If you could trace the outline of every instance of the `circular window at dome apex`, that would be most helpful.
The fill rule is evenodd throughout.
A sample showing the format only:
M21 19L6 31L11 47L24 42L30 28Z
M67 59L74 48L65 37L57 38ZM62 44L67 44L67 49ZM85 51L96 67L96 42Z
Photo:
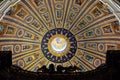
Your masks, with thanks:
M77 48L77 43L76 39L71 32L65 29L59 28L55 28L57 29L53 29L47 32L44 36L42 40L41 47L43 53L46 58L51 61L57 63L63 63L68 61L75 55Z
M53 39L50 46L51 46L53 51L57 53L61 53L65 51L63 50L66 50L67 45L67 41L63 38L61 37L57 37Z

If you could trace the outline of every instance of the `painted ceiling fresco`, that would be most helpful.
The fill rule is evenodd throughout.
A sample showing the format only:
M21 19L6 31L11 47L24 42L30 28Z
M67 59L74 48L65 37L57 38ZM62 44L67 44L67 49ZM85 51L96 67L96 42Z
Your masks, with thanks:
M27 70L31 71L35 71L43 65L45 65L49 66L52 62L55 66L60 65L67 67L68 66L72 66L76 65L80 68L81 72L88 71L94 69L103 63L105 63L106 51L109 50L115 50L120 49L120 34L119 17L116 15L120 14L115 11L114 11L116 3L114 6L109 0L75 0L0 0L0 50L3 51L7 51L11 50L12 52L12 60L13 64L19 66L24 69Z

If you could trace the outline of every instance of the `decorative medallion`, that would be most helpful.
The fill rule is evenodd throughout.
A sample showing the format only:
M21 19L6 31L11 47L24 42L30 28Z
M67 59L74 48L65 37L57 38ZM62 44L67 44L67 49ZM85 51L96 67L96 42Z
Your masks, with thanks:
M65 29L59 28L55 29L53 29L47 32L43 38L42 41L41 48L44 55L47 59L53 62L57 63L61 63L69 61L74 55L75 55L77 47L77 42L75 38L72 33Z

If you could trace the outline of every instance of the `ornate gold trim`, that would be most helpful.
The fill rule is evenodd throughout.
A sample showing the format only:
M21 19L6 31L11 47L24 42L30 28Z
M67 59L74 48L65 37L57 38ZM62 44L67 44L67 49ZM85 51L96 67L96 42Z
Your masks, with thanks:
M69 52L70 48L70 43L69 39L65 36L61 34L57 34L53 36L49 39L48 44L48 49L51 54L55 56L59 57L63 56ZM67 42L67 47L64 52L59 54L53 51L51 45L52 39L53 41L56 37L60 37L65 39Z

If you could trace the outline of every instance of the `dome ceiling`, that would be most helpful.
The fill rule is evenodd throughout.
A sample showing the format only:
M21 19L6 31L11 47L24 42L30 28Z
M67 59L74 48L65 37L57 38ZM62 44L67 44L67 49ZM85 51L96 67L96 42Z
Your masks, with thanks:
M120 28L119 23L117 15L113 12L111 7L109 5L105 5L104 2L106 0L101 1L97 0L12 0L8 1L4 0L0 2L0 11L3 11L0 14L1 19L0 24L0 50L2 51L11 50L13 53L12 57L13 59L12 61L14 65L17 65L24 69L30 70L31 71L35 71L43 65L47 65L48 67L51 63L55 64L55 66L59 65L68 66L73 66L75 65L81 68L81 72L86 71L88 71L94 69L100 65L100 64L105 63L106 51L109 50L113 50L120 49L120 44L119 40Z

